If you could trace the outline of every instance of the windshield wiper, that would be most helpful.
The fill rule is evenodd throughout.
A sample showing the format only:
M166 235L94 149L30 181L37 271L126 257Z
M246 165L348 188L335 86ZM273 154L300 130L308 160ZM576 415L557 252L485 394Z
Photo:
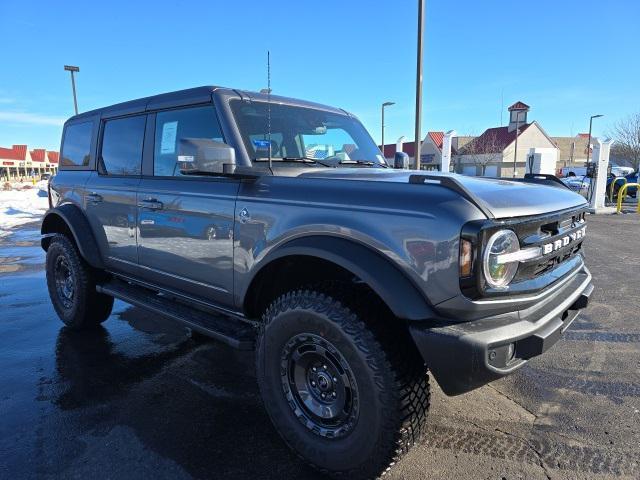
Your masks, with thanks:
M381 168L388 168L388 166L384 164L371 161L363 160L354 160L348 159L350 160L342 160L338 163L341 164L353 164L371 166L375 166Z
M322 165L326 167L335 168L335 165L331 165L315 159L308 157L283 157L273 158L272 156L272 161L279 162L277 161L286 162L297 162ZM253 161L264 162L269 160L268 157L261 157L257 158L254 158Z

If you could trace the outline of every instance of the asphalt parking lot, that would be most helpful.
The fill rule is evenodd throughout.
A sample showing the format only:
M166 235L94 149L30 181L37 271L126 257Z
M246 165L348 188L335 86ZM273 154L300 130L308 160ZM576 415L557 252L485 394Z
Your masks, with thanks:
M217 343L191 337L185 329L118 301L111 318L96 332L76 333L63 328L48 301L37 226L31 223L0 239L0 478L291 478L304 479L321 478L290 452L277 435L261 405L254 376L252 355L233 351ZM388 478L529 479L640 478L640 215L630 214L618 216L590 216L585 250L597 286L591 304L555 347L511 376L463 396L448 398L435 386L427 434L423 442L394 468Z

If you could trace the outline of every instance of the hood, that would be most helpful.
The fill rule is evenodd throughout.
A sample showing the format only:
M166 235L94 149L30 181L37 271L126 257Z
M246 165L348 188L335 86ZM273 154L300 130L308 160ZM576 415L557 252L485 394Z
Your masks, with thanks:
M401 183L410 184L409 178L413 175L428 175L436 177L447 177L453 179L475 198L487 210L496 218L508 218L544 214L587 205L584 197L566 188L541 184L480 177L475 177L450 173L430 172L410 170L379 169L369 168L341 168L337 169L306 170L299 177ZM434 183L430 182L422 185L426 190L436 183Z

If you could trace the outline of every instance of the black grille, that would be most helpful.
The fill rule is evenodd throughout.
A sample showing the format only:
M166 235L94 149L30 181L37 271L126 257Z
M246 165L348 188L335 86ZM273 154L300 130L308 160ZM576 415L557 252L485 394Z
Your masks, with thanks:
M566 237L570 238L569 243L552 252L530 261L521 263L516 276L514 282L532 279L550 271L579 254L581 250L583 238L571 239L570 235L581 230L586 226L585 219L585 212L581 210L552 216L532 219L519 224L515 223L511 226L520 239L521 248L526 248L536 246L542 247L547 244L551 244Z

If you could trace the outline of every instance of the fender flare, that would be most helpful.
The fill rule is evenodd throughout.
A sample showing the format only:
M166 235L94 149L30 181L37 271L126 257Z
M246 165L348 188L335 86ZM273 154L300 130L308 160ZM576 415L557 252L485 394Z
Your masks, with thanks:
M333 263L347 270L364 282L383 300L396 317L408 320L423 320L437 316L425 297L406 275L388 259L368 247L350 240L331 236L318 235L293 239L269 252L260 263L260 267L253 274L240 298L245 298L246 293L251 291L251 286L262 270L274 261L287 256L299 255L316 257Z
M53 234L65 232L60 229L62 221L71 233L78 249L81 255L86 262L93 267L100 269L104 268L104 264L89 222L80 208L73 204L65 204L48 210L45 214L42 222L41 233L43 236L41 240L41 245L45 252L48 248Z

